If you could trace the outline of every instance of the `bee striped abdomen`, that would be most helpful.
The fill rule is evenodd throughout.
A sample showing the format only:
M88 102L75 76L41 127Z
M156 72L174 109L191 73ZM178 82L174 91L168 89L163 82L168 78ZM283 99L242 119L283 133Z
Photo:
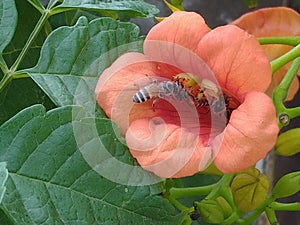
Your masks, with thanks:
M147 101L154 97L156 97L155 98L152 105L153 108L159 98L160 99L165 99L170 98L175 99L179 101L186 101L191 104L191 97L187 90L178 82L170 81L165 81L159 82L155 79L153 79L153 81L149 84L140 89L133 97L133 102L138 103L142 103Z
M152 98L151 92L150 94L148 90L145 86L144 88L141 89L137 92L136 93L133 97L133 102L138 103L146 102L148 100Z
M195 100L197 104L196 105L197 107L201 107L208 106L210 105L207 99L205 98L207 97L202 97L201 99L197 99Z

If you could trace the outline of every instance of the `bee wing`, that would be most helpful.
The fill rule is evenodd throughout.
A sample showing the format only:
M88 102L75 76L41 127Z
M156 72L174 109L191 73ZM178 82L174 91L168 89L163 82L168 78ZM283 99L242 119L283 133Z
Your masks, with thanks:
M204 93L207 97L211 96L212 97L216 97L214 98L219 99L219 95L221 92L220 90L215 83L207 79L203 79L201 83L201 88L204 89Z

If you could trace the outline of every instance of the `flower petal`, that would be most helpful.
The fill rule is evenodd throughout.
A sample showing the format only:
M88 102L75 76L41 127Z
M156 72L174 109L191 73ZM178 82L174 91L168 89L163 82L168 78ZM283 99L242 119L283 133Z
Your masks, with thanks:
M181 177L190 176L206 168L206 167L212 156L211 149L206 147L201 139L199 138L198 129L187 129L175 124L165 122L162 118L157 118L157 117L150 120L135 120L130 126L126 134L126 142L130 149L131 154L136 158L141 166L145 169L152 172L161 177L169 178L170 177Z
M161 22L152 28L148 34L145 43L149 40L164 41L168 42L175 43L191 50L195 49L199 41L209 30L209 29L204 20L199 14L191 12L177 11L170 16L166 18Z
M158 114L160 110L153 111L152 106L152 101L149 101L142 104L134 104L132 99L135 93L144 85L151 82L151 78L158 76L159 77L164 77L166 73L172 76L181 72L168 65L157 63L150 60L144 55L139 53L132 53L134 52L125 54L120 57L108 68L103 72L98 81L95 92L99 106L103 109L109 118L110 118L120 126L122 133L125 133L131 121L143 118L150 118Z
M197 52L213 71L221 87L227 90L242 102L246 94L251 90L258 91L262 91L266 90L271 81L271 68L268 60L254 36L248 34L248 33L237 27L232 25L227 25L214 29L203 37L198 45Z
M289 8L285 7L275 7L271 8L264 8L253 12L247 13L242 16L236 20L231 23L236 25L257 37L285 36L295 36L300 34L300 15L295 11Z
M160 62L167 63L175 67L179 68L185 73L189 73L214 80L215 78L212 71L210 69L206 64L194 51L199 41L209 30L203 18L198 14L190 12L178 12L180 11L174 13L162 22L152 28L146 38L144 45L144 53L155 61Z
M214 162L218 169L225 173L232 173L240 171L254 165L259 160L265 157L274 145L276 141L279 130L276 118L276 112L273 104L270 98L262 92L249 92L246 96L244 101L232 114L229 123L223 132L223 133L216 137L212 145L215 155Z
M300 15L295 11L289 8L285 7L276 7L272 8L265 8L252 12L245 14L236 20L231 23L236 25L257 37L265 37L288 36L296 36L300 35ZM277 44L270 44L261 46L268 56L269 60L273 60L287 52L292 49L292 46L283 45ZM272 94L274 87L278 85L282 79L283 76L286 72L290 66L290 63L279 70L274 74L272 83L267 93ZM294 79L292 86L289 90L287 100L291 100L297 92L299 87L299 83L297 79Z

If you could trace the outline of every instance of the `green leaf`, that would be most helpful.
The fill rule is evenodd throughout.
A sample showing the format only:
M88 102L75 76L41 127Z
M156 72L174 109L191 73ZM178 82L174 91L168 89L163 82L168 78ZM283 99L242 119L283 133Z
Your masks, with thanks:
M100 13L105 13L110 12L115 13L120 12L125 13L132 18L133 17L146 17L150 18L155 16L159 11L155 6L147 3L142 0L121 0L117 1L97 0L90 1L80 0L64 0L62 4L53 9L53 13L69 10L67 9L83 9L100 11Z
M0 162L0 203L2 202L3 196L5 192L6 189L5 184L7 180L8 176L8 171L6 167L6 162Z
M0 127L0 136L5 138L0 144L0 161L6 161L9 172L9 176L6 187L7 189L1 205L5 212L18 224L159 224L180 224L182 220L182 215L176 215L173 207L164 199L158 195L162 190L160 183L143 186L148 181L159 181L151 173L136 169L135 164L126 147L119 140L117 129L109 119L85 118L86 113L82 107L76 106L62 107L46 112L44 106L36 105L22 111ZM119 166L112 169L109 165L113 158L119 160ZM131 167L132 173L123 169L123 163ZM127 182L127 184L121 184L111 181L111 179L118 179L122 182ZM111 177L104 178L102 170L106 170ZM111 155L110 159L103 157L108 149ZM139 182L140 186L129 186L131 184ZM93 156L89 161L87 156Z
M7 45L8 45L12 38L16 28L17 22L17 12L14 0L2 0L0 3L0 49L0 53L1 55L3 51Z
M49 35L42 49L39 61L36 67L23 71L28 73L57 106L62 106L75 104L85 106L88 112L93 115L95 111L96 105L94 90L99 76L103 71L107 67L119 56L128 51L141 51L142 41L139 35L139 29L135 24L120 22L110 18L104 18L93 20L89 24L85 17L81 17L74 27L62 27L56 30Z

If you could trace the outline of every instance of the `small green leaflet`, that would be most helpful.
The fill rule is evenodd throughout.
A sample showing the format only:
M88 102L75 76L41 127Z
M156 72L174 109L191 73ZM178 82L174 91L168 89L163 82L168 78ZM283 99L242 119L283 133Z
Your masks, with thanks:
M151 18L155 16L160 10L155 6L145 2L142 0L120 0L116 1L112 0L113 1L101 0L64 0L62 4L53 9L54 13L57 13L54 11L64 11L70 8L77 8L91 10L96 10L102 12L100 13L105 13L109 12L118 13L120 12L128 14L128 17L146 17Z
M22 111L5 123L0 128L0 137L5 137L0 143L0 161L6 162L9 173L8 179L5 185L6 189L1 206L8 215L17 224L105 224L181 224L182 218L181 214L176 215L175 209L164 199L158 195L162 191L160 183L144 186L133 186L119 184L103 177L90 166L91 162L87 162L84 156L85 151L95 148L95 153L104 151L103 146L109 149L110 153L128 165L135 165L135 162L130 155L127 148L118 139L118 130L114 136L116 128L109 119L85 118L86 113L83 107L77 106L70 106L62 107L46 112L42 105L34 105ZM144 172L144 176L139 177L141 182L146 179L155 179L154 175ZM93 123L99 136L95 137L89 130ZM75 135L76 125L79 130L85 129L79 137ZM123 172L121 168L113 168L118 171L120 179ZM96 139L100 140L101 146L93 145ZM136 179L138 174L133 174Z
M15 31L15 29L17 25L17 12L15 4L16 3L12 0L2 0L0 3L0 31L1 29L0 36L0 54L2 55L3 51L7 45L8 45L12 38ZM5 65L3 60L2 57L0 61L1 65Z

